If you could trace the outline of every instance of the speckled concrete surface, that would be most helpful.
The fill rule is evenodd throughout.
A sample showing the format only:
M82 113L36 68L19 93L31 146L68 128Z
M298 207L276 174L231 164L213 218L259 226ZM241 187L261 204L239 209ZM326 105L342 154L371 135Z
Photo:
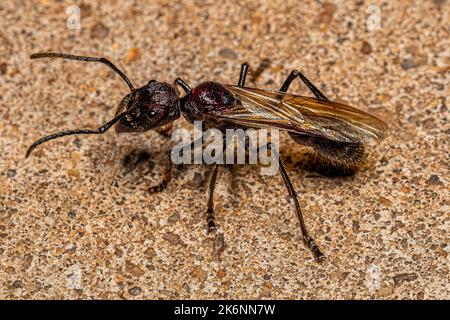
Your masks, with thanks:
M449 298L449 190L448 186L450 43L450 3L444 0L402 1L249 1L237 6L227 1L169 1L137 2L104 1L100 4L77 1L60 2L42 1L2 1L0 12L0 299L100 298L123 299L146 298L285 298L289 299L360 298L414 299ZM220 237L207 236L204 228L207 168L193 165L177 169L167 191L150 196L145 188L159 181L162 170L159 160L169 142L154 132L118 137L112 132L96 137L73 137L50 143L24 160L25 147L44 134L65 128L94 127L113 117L115 107L128 90L121 80L104 66L62 61L29 61L29 53L46 50L105 56L120 65L137 85L153 78L169 82L179 76L193 85L205 79L236 83L241 62L249 61L255 69L266 58L271 64L256 81L259 87L277 89L292 68L302 69L332 100L345 101L389 120L394 134L371 148L364 170L352 177L330 179L301 169L301 162L307 151L284 136L282 151L287 157L288 170L299 193L309 229L328 257L319 265L299 239L299 228L280 177L262 177L254 166L221 170L216 199L217 221L221 228ZM148 150L153 162L124 175L123 158L132 151ZM68 30L66 8L77 3L81 10L81 30ZM290 90L302 94L308 94L298 82ZM189 127L185 121L178 120L176 126ZM379 9L380 27L375 16Z

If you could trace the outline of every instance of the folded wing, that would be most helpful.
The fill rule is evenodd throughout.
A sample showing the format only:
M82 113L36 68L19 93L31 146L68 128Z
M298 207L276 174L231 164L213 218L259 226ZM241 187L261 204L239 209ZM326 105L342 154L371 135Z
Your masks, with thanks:
M381 120L363 111L347 105L335 102L313 98L294 95L282 92L230 85L224 85L237 98L234 106L228 110L217 115L224 120L252 128L277 128L288 131L340 142L366 142L372 139L382 140L388 133L388 126Z

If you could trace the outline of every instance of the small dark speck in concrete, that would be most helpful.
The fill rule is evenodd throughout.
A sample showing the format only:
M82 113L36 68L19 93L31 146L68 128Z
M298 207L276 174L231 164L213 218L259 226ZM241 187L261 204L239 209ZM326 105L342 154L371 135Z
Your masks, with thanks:
M416 280L418 277L418 275L414 273L403 273L394 276L393 279L395 286L400 286L404 282L408 282Z
M6 174L8 178L12 178L16 176L17 172L17 171L13 169L9 169Z
M135 296L136 296L140 295L142 291L140 287L134 287L130 289L128 290L130 291L128 291L130 295Z
M440 6L444 5L447 0L433 0L433 1L436 5L440 7Z
M364 41L361 47L360 52L367 55L371 53L372 52L372 48L370 44L368 42Z
M219 55L224 58L229 59L237 59L238 57L237 55L232 49L228 48L223 48L219 50Z
M427 181L428 184L433 185L443 185L443 184L438 175L434 174L432 174Z
M23 288L23 284L21 280L17 280L15 281L14 281L12 286L14 286L12 287L16 289L20 288Z
M69 211L68 214L69 218L73 218L72 219L76 217L76 213L73 211Z
M176 223L180 218L180 215L176 212L172 214L168 219L168 223L172 224Z
M416 65L413 61L412 59L405 59L401 62L401 66L403 70L408 70L413 68L417 66Z
M358 221L353 221L352 225L352 229L354 233L359 233L360 231L360 226Z
M178 235L170 232L168 232L164 234L163 239L169 242L170 244L175 245L181 245L185 246L185 245Z
M8 65L5 63L0 63L0 75L3 75L7 73L7 69Z
M108 28L103 24L101 22L97 22L91 29L91 37L94 38L104 38L108 35L109 31L109 28Z

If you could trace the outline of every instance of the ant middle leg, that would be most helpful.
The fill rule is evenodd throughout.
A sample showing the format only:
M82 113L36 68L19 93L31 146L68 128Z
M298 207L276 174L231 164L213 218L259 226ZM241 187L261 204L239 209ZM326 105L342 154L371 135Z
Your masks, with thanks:
M217 181L218 169L219 165L217 163L213 163L213 168L211 172L211 175L209 187L209 194L207 208L207 212L206 210L207 216L207 232L209 233L217 230L217 228L214 220L214 202L213 200L214 192L216 185ZM227 149L227 142L225 138L223 138L223 143L222 158L224 155L224 153Z
M245 84L247 73L248 73L249 65L248 63L243 63L241 66L240 76L239 77L238 86L243 87Z
M320 262L324 260L325 258L324 254L322 253L312 237L310 236L308 231L307 231L302 212L295 189L293 187L289 177L287 174L284 163L279 155L279 166L281 175L283 179L285 185L290 195L294 202L295 206L296 213L298 217L304 243L308 246L317 261Z
M306 76L304 76L301 72L297 70L293 70L287 78L279 90L281 92L287 92L288 89L292 82L295 78L299 77L302 81L318 99L327 100L329 100L317 87L308 80Z
M252 76L251 82L256 82L256 81L263 72L265 70L269 67L271 63L269 59L263 59L256 70L251 71L248 63L244 63L241 65L240 78L239 76L238 86L244 86L246 82L246 78L249 70Z
M174 166L176 166L172 160L172 153L181 152L182 153L185 148L190 148L188 149L193 150L197 145L200 141L200 143L209 136L210 132L208 131L203 133L201 137L189 144L184 145L180 147L180 146L177 147L168 151L166 154L162 181L156 185L149 188L149 193L155 193L163 191L167 186L172 176Z

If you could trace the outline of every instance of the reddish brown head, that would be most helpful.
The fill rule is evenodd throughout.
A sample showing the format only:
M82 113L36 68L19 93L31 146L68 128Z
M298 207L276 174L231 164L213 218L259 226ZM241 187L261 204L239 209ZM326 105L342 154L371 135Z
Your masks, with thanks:
M116 116L128 110L133 110L115 125L115 129L117 133L142 132L162 126L179 118L180 112L178 102L179 92L176 86L166 83L151 80L144 86L133 91L123 98L116 112Z

